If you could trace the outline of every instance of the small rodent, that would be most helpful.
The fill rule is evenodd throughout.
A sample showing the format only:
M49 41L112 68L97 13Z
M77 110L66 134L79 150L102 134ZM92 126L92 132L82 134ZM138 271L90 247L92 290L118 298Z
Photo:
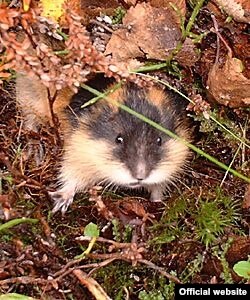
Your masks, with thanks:
M185 107L179 96L158 86L153 86L146 88L142 88L132 83L127 83L108 95L108 99L101 99L96 103L83 109L79 107L94 96L90 93L82 89L72 97L70 107L64 110L64 117L66 126L64 152L59 175L59 182L60 186L57 191L49 193L55 204L53 212L60 210L64 213L72 202L75 194L79 192L84 192L96 184L124 187L134 189L144 188L151 193L151 200L161 200L164 191L169 183L175 179L182 170L187 160L189 154L188 147L184 144L170 137L120 108L112 102L112 99L127 106L161 125L190 142L191 137L190 130L185 115ZM95 79L86 83L100 91L98 80Z

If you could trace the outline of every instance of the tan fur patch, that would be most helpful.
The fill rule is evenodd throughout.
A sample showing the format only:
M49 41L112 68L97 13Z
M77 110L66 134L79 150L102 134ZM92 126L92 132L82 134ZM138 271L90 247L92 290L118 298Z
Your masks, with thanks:
M27 129L36 131L37 126L41 125L45 125L49 122L50 125L53 125L48 96L48 91L46 86L44 86L40 79L36 76L30 77L24 74L18 73L16 81L16 98L18 107L21 111L25 121L25 125ZM64 113L64 109L69 103L73 93L70 89L66 88L60 91L59 90L55 101L53 105L53 110L55 114L57 114L60 121L64 120L63 124L65 124L66 120ZM55 90L50 90L50 94L53 96L55 94Z
M189 151L187 146L179 141L172 139L171 139L165 144L166 150L166 154L161 161L157 168L152 172L151 176L149 176L148 180L151 180L155 182L155 184L166 181L165 182L166 184L174 180L181 171L189 155Z
M166 105L167 101L168 101L167 96L163 89L159 88L160 87L152 86L154 87L150 87L147 92L148 100L149 100L154 104L157 106L162 107L164 106L162 105Z
M47 122L51 122L51 114L49 106L48 98L47 89L41 82L38 77L34 76L31 78L26 75L18 73L16 80L16 98L18 107L22 112L25 121L25 125L27 129L32 130L36 130L37 125L42 124L46 124Z
M63 162L62 166L61 181L64 182L77 181L77 190L83 190L87 187L99 181L104 179L108 179L113 170L119 163L114 161L111 153L112 149L112 145L105 141L99 140L97 141L92 138L85 132L80 129L72 133L70 140L66 142L65 149L65 153Z
M74 92L68 88L65 88L59 91L55 101L53 105L53 111L58 117L60 125L60 129L63 131L65 135L71 130L71 125L68 117L65 113L65 109L70 103L71 99L74 94Z
M56 99L53 105L53 110L56 114L60 115L65 108L70 104L71 99L74 94L74 93L71 89L67 88L65 88L59 91L58 92Z

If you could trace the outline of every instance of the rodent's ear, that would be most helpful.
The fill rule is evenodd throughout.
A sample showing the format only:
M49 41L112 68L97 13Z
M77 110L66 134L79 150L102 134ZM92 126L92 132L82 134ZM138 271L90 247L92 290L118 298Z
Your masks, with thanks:
M109 93L107 97L106 102L112 111L116 113L119 109L118 105L115 103L124 103L125 99L125 97L126 91L125 93L126 86L123 86L116 89L111 93ZM111 86L113 85L109 86L109 89L113 87Z
M154 104L159 107L163 107L166 106L167 103L165 103L169 100L168 97L167 92L163 89L159 87L155 86L151 87L150 87L147 92L148 100L149 100Z
M54 113L58 114L60 119L60 115L66 107L70 104L72 97L74 94L74 93L71 89L67 88L65 88L63 89L58 91L58 93L54 103L53 104L53 109Z

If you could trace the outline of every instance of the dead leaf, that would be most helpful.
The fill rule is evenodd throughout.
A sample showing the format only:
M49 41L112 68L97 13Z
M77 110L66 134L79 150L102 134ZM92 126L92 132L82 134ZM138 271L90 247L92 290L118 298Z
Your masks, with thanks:
M112 36L106 48L106 54L112 54L113 58L119 61L123 61L135 58L142 58L162 60L166 59L176 47L181 38L181 31L176 21L176 16L173 9L166 9L154 7L147 3L136 4L136 7L131 7L123 19L123 28L117 30Z
M250 183L247 188L246 189L246 190L242 206L244 210L245 209L249 209L250 207Z
M120 201L116 202L116 203L113 207L114 214L121 220L124 225L128 224L132 224L140 226L149 220L151 223L154 216L154 215L147 213L142 203L139 202L139 198L135 197L125 197Z
M177 10L177 14L178 14L184 18L186 14L186 1L184 0L150 0L150 4L154 7L170 8L173 7Z
M250 237L246 236L247 237L239 236L235 236L233 241L226 254L226 258L229 263L232 264L236 263L238 261L242 260L247 259L247 257L250 252Z
M241 22L250 23L250 1L248 0L215 0L215 3L221 7L227 14L231 16L237 21Z
M247 78L242 74L243 70L243 66L242 62L238 59L230 56L229 54L225 63L222 67L218 64L214 64L211 69L208 75L207 88L209 93L215 100L221 104L234 108L244 106L250 105L250 79Z
M183 66L191 67L192 66L198 61L199 57L199 55L195 46L191 38L186 38L184 42L180 51L179 51L175 57L176 60Z
M137 2L137 0L124 0L124 2L130 6L135 6Z
M84 19L86 25L87 25L89 21L97 16L100 16L100 14L104 14L111 15L114 13L115 9L121 6L120 1L116 0L104 0L106 1L100 0L82 0L78 2L80 2L81 10L80 15L84 16L85 21Z
M118 204L119 209L125 214L134 214L139 217L146 217L147 214L145 210L143 205L135 199L131 198L132 197L128 198L125 197L122 201L118 201L117 206Z
M56 21L62 16L64 12L63 5L65 1L66 0L49 1L51 0L41 0L42 10L42 16L50 18Z

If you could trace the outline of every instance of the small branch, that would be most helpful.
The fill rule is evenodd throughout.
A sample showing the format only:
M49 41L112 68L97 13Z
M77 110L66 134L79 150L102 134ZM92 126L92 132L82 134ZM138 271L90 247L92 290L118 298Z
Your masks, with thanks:
M91 274L98 269L107 265L115 260L119 259L115 257L114 258L110 258L105 260L105 261L98 263L93 263L87 264L80 266L74 267L67 269L70 266L68 265L73 265L79 262L77 261L71 261L62 269L56 273L53 274L53 278L55 278L54 280L58 282L61 279L72 272L77 269L81 269L94 268L88 273Z
M78 269L77 269L73 271L73 273L83 285L87 287L87 288L96 299L101 300L111 300L111 299L97 281L90 277L85 273L82 271Z
M16 177L18 178L22 178L24 180L25 184L23 182L21 185L29 186L33 188L42 189L44 190L45 188L42 184L35 180L23 174L12 166L7 155L6 155L2 152L0 152L0 161L7 167L8 171Z
M110 28L101 22L100 22L97 20L90 20L90 23L97 25L103 28L108 32L112 34L113 34L114 31Z
M217 21L214 15L211 15L211 17L213 21L214 27L214 31L212 28L212 32L214 32L217 36L217 47L215 63L218 63L219 58L220 44L220 40L221 40L227 49L230 57L232 57L232 52L231 48L230 48L225 40L222 36L220 32L219 33L219 29Z
M53 105L57 97L58 93L57 89L52 97L49 87L47 87L47 92L49 103L49 107L52 120L53 127L55 130L55 132L57 139L59 145L62 146L62 142L59 131L58 130L59 126L58 125L59 122L58 119L53 110Z
M29 276L19 276L21 277L7 278L9 279L0 280L0 287L1 285L12 284L20 283L23 284L40 284L47 285L50 281L50 280L38 278L36 278Z
M147 260L139 260L139 264L140 263L144 264L153 269L157 271L163 275L163 276L168 278L170 280L178 284L182 283L181 282L177 277L170 274L166 272L163 268L159 267L151 262Z

